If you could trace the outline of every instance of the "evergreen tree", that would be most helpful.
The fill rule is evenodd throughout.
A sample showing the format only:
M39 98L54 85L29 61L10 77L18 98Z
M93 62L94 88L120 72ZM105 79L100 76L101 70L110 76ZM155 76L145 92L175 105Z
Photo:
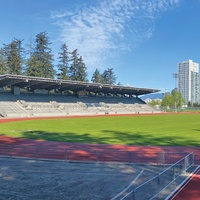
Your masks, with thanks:
M21 75L19 74L24 74L28 76L32 76L49 78L53 78L57 74L58 79L62 79L66 80L68 79L76 81L87 81L87 68L81 56L79 57L78 51L76 48L73 52L69 53L67 45L65 44L62 45L59 54L58 72L54 71L53 60L53 56L51 52L50 44L49 39L46 32L42 32L37 34L33 43L32 44L32 39L29 46L31 48L27 52L29 53L29 57L26 61L26 68L24 68L24 60L23 56L25 51L22 47L22 40L15 39L10 43L4 46L0 51L0 74L4 74L7 73ZM116 84L116 77L113 71L113 68L109 68L102 73L101 75L98 69L96 69L93 75L91 80L93 83ZM69 58L69 54L71 54L71 58ZM120 85L120 83L117 84Z
M102 77L99 70L97 69L96 69L92 76L91 81L94 83L102 83Z
M6 45L5 43L4 46L4 53L7 67L8 71L8 73L18 75L22 74L23 66L23 59L22 57L23 49L21 45L22 44L22 40L14 39L12 42Z
M42 62L39 61L37 56L34 53L34 56L33 54L27 62L27 64L26 75L30 76L39 77L44 77L43 75L42 68L43 64L42 66Z
M4 50L2 49L0 49L0 75L2 75L8 73L8 69L6 63Z
M34 76L36 76L48 78L54 78L55 72L55 71L53 68L53 63L52 65L53 60L53 56L51 53L51 48L48 46L52 43L49 42L49 39L46 32L42 32L36 35L35 44L35 48L30 56L30 58L27 62L27 75Z
M70 77L68 76L69 66L69 55L68 48L66 44L63 44L61 47L61 51L59 53L59 59L58 70L61 71L57 74L58 78L58 79L62 79L66 80Z
M70 61L72 61L72 63L69 69L69 75L70 79L76 81L77 79L77 74L79 61L78 54L79 56L78 51L76 48L71 54L72 54Z
M78 64L76 78L77 81L87 81L87 72L86 71L87 69L84 62L83 61L82 56L80 56L80 58L78 60Z
M115 84L116 83L116 79L117 79L113 71L113 68L109 68L103 72L102 77L102 83L107 84Z

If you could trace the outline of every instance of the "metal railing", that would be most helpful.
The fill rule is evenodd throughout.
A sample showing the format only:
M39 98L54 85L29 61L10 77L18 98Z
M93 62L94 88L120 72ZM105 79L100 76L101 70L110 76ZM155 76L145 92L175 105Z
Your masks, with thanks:
M180 183L178 182L178 178L186 172L194 163L194 155L195 154L191 153L186 156L167 168L167 169L157 175L144 183L140 185L130 192L120 200L148 200L165 199Z
M194 164L194 154L192 153L189 154L176 152L159 152L151 151L147 152L135 151L127 151L115 150L107 148L102 147L98 149L88 148L65 148L38 146L29 145L29 146L12 145L0 145L0 156L17 157L26 157L36 159L40 159L72 161L76 161L107 162L124 162L131 163L156 165L160 166L160 169L163 170L163 166L169 166L168 168L152 178L144 183L134 188L134 181L132 185L118 195L116 199L127 200L131 200L164 199L164 197L170 194L172 190L176 189L178 183L177 180L184 172ZM143 174L143 171L140 173Z

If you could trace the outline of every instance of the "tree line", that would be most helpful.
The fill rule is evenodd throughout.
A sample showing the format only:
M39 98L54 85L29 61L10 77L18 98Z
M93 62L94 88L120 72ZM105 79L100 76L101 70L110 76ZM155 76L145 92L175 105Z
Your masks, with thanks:
M149 105L154 106L158 106L156 105L160 106L166 110L168 110L170 108L182 108L182 106L186 105L186 102L184 98L183 97L181 92L177 91L177 89L174 89L171 93L165 94L165 95L162 100L163 101L158 101L160 100L156 99L148 103Z
M51 43L49 38L47 32L41 32L35 36L35 40L28 45L28 48L26 48L22 45L24 41L15 38L8 44L3 44L3 47L0 48L0 75L7 74L24 75L29 76L49 78L53 78L67 80L78 81L82 81L89 82L88 78L87 67L84 62L83 58L79 54L77 49L69 52L67 44L62 44L58 53L57 64L53 64L54 58L52 51L50 47ZM116 84L117 77L115 75L113 68L107 68L102 74L97 67L92 76L91 82L95 83L110 84Z

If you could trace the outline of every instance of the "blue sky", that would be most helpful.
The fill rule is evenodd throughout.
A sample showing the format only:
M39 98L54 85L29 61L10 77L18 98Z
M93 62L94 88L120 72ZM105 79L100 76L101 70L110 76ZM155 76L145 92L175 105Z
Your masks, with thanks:
M118 80L121 84L136 87L152 88L159 89L163 92L170 91L174 88L175 84L172 74L177 72L177 63L190 59L200 64L200 28L199 24L200 18L200 0L5 0L0 0L0 47L12 41L13 38L24 39L23 43L25 47L40 32L46 31L52 44L51 46L55 60L63 42L67 44L70 51L77 49L82 56L87 67L89 81L95 69L98 68L102 72L108 68L113 68Z

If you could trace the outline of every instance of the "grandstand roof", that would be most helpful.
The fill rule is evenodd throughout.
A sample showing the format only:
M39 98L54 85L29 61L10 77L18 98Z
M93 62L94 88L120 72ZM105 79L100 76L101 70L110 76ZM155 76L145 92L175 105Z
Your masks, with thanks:
M136 96L153 93L161 91L156 89L140 88L136 87L124 86L106 84L94 83L77 81L65 80L55 79L36 77L17 75L6 74L4 75L0 75L0 87L2 88L8 86L16 86L22 88L27 88L27 87L33 90L38 89L43 89L48 90L57 89L61 91L65 91L70 90L75 92L82 91L86 91L98 93L99 92L114 94L129 95L136 95Z

